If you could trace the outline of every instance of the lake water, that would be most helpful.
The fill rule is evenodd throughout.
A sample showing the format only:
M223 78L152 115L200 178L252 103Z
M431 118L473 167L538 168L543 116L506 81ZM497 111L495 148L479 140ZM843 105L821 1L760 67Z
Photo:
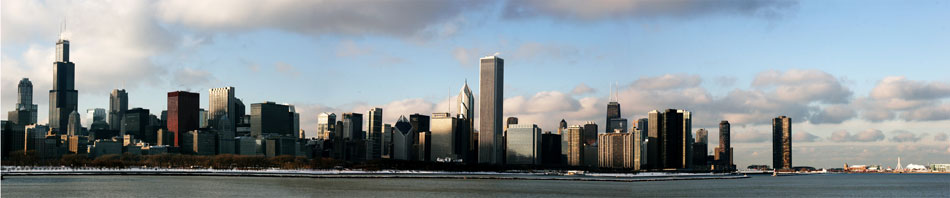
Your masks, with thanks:
M620 197L643 196L707 197L924 197L950 197L950 174L823 174L775 177L762 175L744 179L662 181L654 182L606 182L527 180L404 179L400 178L386 179L306 178L178 176L39 176L5 177L0 188L3 197L204 197L427 197Z

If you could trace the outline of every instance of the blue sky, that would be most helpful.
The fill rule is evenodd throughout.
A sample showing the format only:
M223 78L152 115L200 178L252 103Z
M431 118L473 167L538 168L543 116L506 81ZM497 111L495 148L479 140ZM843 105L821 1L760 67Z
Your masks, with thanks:
M466 78L477 95L477 58L497 53L506 60L505 116L517 116L550 131L562 117L572 124L592 120L602 124L611 83L620 85L623 116L633 121L652 109L683 108L694 111L694 128L714 128L720 119L732 121L738 165L770 164L768 119L780 115L790 115L796 122L796 164L838 168L842 163L894 165L897 155L912 163L945 162L950 158L950 80L947 76L950 65L950 11L949 1L667 1L593 1L582 5L574 1L337 1L315 2L273 1L200 1L169 0L152 2L50 1L3 1L2 6L2 111L10 111L14 107L16 82L25 76L33 80L36 102L40 107L40 123L46 122L47 91L51 86L53 48L61 25L66 20L65 36L71 39L80 95L80 109L106 108L110 89L124 87L130 92L130 105L159 111L165 108L166 91L189 90L202 94L202 106L207 106L207 89L233 85L246 104L269 101L295 104L301 112L302 129L314 131L317 112L364 112L374 106L383 107L388 124L400 115L447 111ZM711 129L710 138L715 145L717 129Z

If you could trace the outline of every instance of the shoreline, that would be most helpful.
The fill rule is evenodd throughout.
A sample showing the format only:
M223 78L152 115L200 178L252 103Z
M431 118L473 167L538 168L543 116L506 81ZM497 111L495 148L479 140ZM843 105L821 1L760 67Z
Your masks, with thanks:
M537 180L560 181L591 181L614 182L638 182L661 181L688 180L735 179L749 178L749 176L740 174L723 174L701 173L697 174L685 173L673 173L609 174L592 173L588 175L557 175L538 173L509 173L487 172L447 172L425 171L384 171L320 170L197 170L183 169L179 170L159 169L129 169L109 170L87 169L78 170L64 169L57 170L5 170L0 172L4 180L8 177L55 176L206 176L229 177L275 177L298 178L341 178L364 179L455 179L510 180Z

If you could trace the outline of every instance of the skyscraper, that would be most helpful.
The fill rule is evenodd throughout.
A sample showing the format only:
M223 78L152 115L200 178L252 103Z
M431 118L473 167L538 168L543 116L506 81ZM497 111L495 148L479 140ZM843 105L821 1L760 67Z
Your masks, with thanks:
M664 113L656 110L649 112L649 120L647 126L649 128L648 149L648 163L650 163L650 168L661 169L683 169L688 168L692 161L692 147L691 116L689 111L673 109L668 109Z
M773 167L777 169L791 170L792 166L792 123L791 118L784 116L780 116L772 119L773 131Z
M344 113L342 118L343 124L343 138L353 140L362 140L366 139L363 131L362 130L363 122L363 118L362 114L358 113Z
M567 153L566 151L567 159L567 164L570 166L579 166L583 165L584 154L583 149L584 140L583 135L584 128L579 125L572 125L567 128L566 134L567 138L565 138L567 141Z
M209 126L216 129L220 130L219 120L225 117L233 122L237 119L237 109L236 111L237 100L235 97L235 87L224 87L222 88L215 88L209 89L209 101L208 118L207 116Z
M635 136L631 133L605 133L598 135L598 161L599 167L606 168L635 168L635 163L640 161L634 159L635 141Z
M9 112L7 119L13 123L19 132L24 126L34 124L37 122L37 113L38 115L37 105L33 103L33 87L31 82L28 78L24 78L19 81L17 93L18 93L17 102L15 109Z
M368 113L369 120L368 121L368 128L369 136L367 144L370 146L370 150L366 152L368 152L371 159L379 159L382 154L382 138L383 126L382 122L383 116L383 109L377 107L369 110Z
M508 128L506 136L506 163L516 165L534 165L541 164L542 157L541 154L541 130L536 124L510 124Z
M278 104L270 101L263 103L255 103L251 104L251 135L255 137L261 137L268 134L283 136L295 136L296 132L292 130L293 124L291 118L293 117L289 116L290 109L287 105Z
M474 106L475 100L473 95L466 81L458 96L458 115L460 115L460 118L465 119L472 120L474 117ZM474 132L474 122L469 122L469 127L472 128L469 132Z
M123 89L114 89L110 95L110 105L108 115L108 122L111 130L115 130L117 131L121 129L121 120L124 116L124 112L128 110L128 96L127 92Z
M404 116L400 116L397 121L393 127L393 158L399 160L415 160L415 154L412 148L417 140L417 136L412 132L412 126L410 122Z
M75 64L69 61L69 41L62 38L56 44L56 59L54 63L53 88L49 92L49 126L54 134L65 134L68 123L68 117L70 113L78 110L78 92L75 88Z
M84 135L82 133L83 126L82 128L79 112L73 111L69 116L68 124L67 129L67 134L70 136Z
M381 158L388 159L392 159L393 144L392 139L393 141L393 127L389 124L384 124L383 127L381 145Z
M735 169L733 159L733 148L731 147L730 130L731 127L729 122L725 120L722 120L719 126L719 146L715 150L715 159L717 163L715 169L722 169L731 170Z
M647 159L647 143L648 136L646 127L648 122L647 118L640 118L638 122L637 128L633 130L633 158L633 162L632 169L637 170L646 169Z
M95 108L93 109L87 109L83 124L88 126L92 124L92 123L101 122L105 122L107 117L106 110L102 108Z
M321 139L327 140L332 139L333 128L336 122L336 114L328 112L323 112L318 117L317 128L318 138L323 138Z
M149 110L141 108L133 108L126 112L122 122L123 124L122 128L120 132L120 136L131 135L133 138L152 143L158 142L153 138L157 136L157 132L152 131L153 127L150 127L151 124Z
M478 162L484 164L500 164L504 161L503 136L503 127L502 123L503 103L504 99L503 95L504 83L504 59L494 56L480 58L480 101L479 114L480 118L479 123L479 138L478 142L479 146L478 152L479 158Z
M698 129L695 136L695 140L693 143L693 164L697 167L706 168L707 162L706 164L706 160L708 149L708 131L705 129Z
M583 127L583 140L585 145L595 145L597 142L598 130L598 126L595 122L591 121L588 121Z
M174 140L169 145L176 147L180 147L184 138L183 134L199 128L199 94L185 91L176 91L167 93L168 98L167 103L168 113L167 118L166 127L173 137L174 138L168 138ZM113 93L117 93L114 90Z
M417 114L410 114L409 121L412 127L412 131L417 139L414 140L413 151L415 153L416 159L412 160L426 161L430 159L426 154L430 154L431 148L431 144L426 144L432 141L423 141L432 139L428 136L431 135L430 130L430 117L428 116L416 113Z
M562 157L561 144L562 141L561 134L555 134L550 131L545 131L541 136L542 141L541 146L541 156L542 164L547 165L558 165L562 163L561 161Z
M468 142L464 144L467 148L467 153L465 153L466 162L476 162L478 157L477 154L478 147L477 143L478 139L474 125L474 106L475 100L472 92L467 84L467 79L458 96L458 115L462 123L459 127L465 127L465 130L458 130L461 132L467 133L467 137L465 138Z

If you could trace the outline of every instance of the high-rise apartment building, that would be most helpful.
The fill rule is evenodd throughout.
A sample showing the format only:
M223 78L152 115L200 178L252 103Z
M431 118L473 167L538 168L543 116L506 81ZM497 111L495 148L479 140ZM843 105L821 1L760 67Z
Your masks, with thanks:
M773 168L788 170L792 169L792 123L791 118L784 116L780 116L772 119L773 131Z

